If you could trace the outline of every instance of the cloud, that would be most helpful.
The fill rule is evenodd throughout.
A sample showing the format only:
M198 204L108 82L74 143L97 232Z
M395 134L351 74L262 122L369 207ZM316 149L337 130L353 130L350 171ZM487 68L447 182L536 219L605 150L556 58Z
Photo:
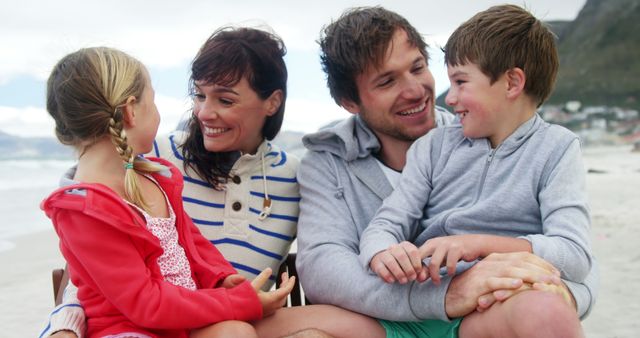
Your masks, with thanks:
M151 3L140 1L117 0L111 1L64 0L52 1L22 0L19 6L0 5L0 31L4 32L0 37L3 51L0 55L0 84L5 83L15 76L23 74L31 74L44 79L55 62L64 55L85 46L106 45L122 49L141 59L146 65L171 67L192 58L200 45L217 27L230 24L259 25L269 25L284 39L289 49L317 50L316 43L321 27L339 16L342 10L357 3L332 0L309 2L288 0L275 2L251 0L221 3L216 1L195 0L175 1L161 0ZM491 5L505 2L497 0L469 1L455 0L436 3L432 1L406 2L387 0L373 2L364 0L357 4L371 5L380 4L405 16L423 33L437 37L441 42L455 27L474 13ZM529 1L528 7L536 14L550 19L561 18L573 19L586 0L576 0L559 2L554 0Z
M2 131L13 135L25 137L40 136L54 137L55 135L54 131L55 125L53 121L44 108L36 107L29 107L19 108L0 106L0 125Z
M16 78L36 78L44 82L54 64L65 55L80 48L101 45L119 48L138 58L153 71L182 69L191 60L202 43L218 27L225 25L269 26L282 37L287 46L290 77L289 97L284 127L291 130L311 131L336 117L344 117L346 113L334 104L329 97L318 62L316 41L322 27L338 17L344 9L356 5L381 5L406 17L421 32L432 47L431 69L436 79L438 93L444 91L448 85L441 54L437 49L443 45L453 29L476 12L505 1L501 0L453 0L444 2L424 1L365 0L357 2L353 1L327 0L311 2L287 0L269 2L253 0L226 2L199 0L170 1L164 0L149 2L124 0L102 1L78 0L60 0L54 1L22 0L19 5L0 4L0 37L0 89L28 97L41 97L42 87L28 94L11 87ZM53 135L53 123L41 106L9 107L12 103L2 101L0 108L0 129L25 135ZM168 78L157 77L159 81L184 84L184 93L179 89L156 96L156 102L163 118L160 132L165 132L174 127L189 105L183 98L186 93L185 77ZM573 19L586 0L531 0L527 5L533 13L546 19ZM521 1L507 1L522 5Z
M283 130L303 132L308 133L316 131L322 126L332 121L347 118L350 114L331 100L323 101L291 98L286 101L286 108L283 126Z
M191 101L189 98L179 99L167 96L155 94L155 102L161 117L161 123L157 134L165 134L175 129L180 121L189 117L191 106Z

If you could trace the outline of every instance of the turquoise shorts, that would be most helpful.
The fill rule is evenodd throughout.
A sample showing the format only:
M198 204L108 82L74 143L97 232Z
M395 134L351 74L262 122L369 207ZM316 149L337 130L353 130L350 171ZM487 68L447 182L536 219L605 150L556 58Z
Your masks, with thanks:
M387 338L413 338L417 337L434 338L457 338L460 324L462 319L460 318L449 322L438 320L427 320L420 322L403 322L395 321L379 320L380 324L385 328Z

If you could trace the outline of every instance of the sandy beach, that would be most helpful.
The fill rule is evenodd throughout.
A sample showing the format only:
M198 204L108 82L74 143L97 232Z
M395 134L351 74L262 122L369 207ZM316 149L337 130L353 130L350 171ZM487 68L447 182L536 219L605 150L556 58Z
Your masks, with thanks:
M640 332L640 323L636 320L640 313L640 251L634 249L640 240L640 233L637 228L640 224L640 152L631 153L631 147L599 147L584 149L585 166L593 172L588 174L587 181L592 211L592 246L600 266L600 289L596 305L589 317L583 323L587 337L636 337ZM0 279L0 317L1 337L38 337L53 305L51 281L51 269L63 266L63 260L57 248L57 236L50 230L11 239L16 246L11 250L0 251L0 265L3 269Z

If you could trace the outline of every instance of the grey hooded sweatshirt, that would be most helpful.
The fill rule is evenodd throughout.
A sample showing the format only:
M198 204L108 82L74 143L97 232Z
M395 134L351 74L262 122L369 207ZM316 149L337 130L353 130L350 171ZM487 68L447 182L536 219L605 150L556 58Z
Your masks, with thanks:
M400 321L415 321L429 318L447 320L444 299L452 277L444 277L439 287L430 282L401 284L388 284L374 274L363 268L359 261L359 247L361 235L386 197L390 195L393 189L374 156L381 148L375 135L357 115L327 127L314 134L306 135L302 140L308 150L302 159L298 172L301 196L298 229L298 256L296 262L301 283L307 297L314 303L332 304L377 318ZM595 261L584 285L566 281L577 302L579 315L584 316L592 306L597 288L597 271ZM452 118L451 114L437 108L436 115L438 126L444 125Z

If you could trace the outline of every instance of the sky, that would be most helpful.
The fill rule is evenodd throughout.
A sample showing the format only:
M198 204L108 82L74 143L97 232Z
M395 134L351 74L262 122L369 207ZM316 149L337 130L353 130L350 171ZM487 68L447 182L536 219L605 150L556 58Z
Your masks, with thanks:
M93 0L59 0L55 1L23 0L18 3L0 0L0 131L21 137L40 136L53 136L54 123L45 110L45 82L54 64L65 55L84 47L107 46L120 49L136 57L148 67L156 94L156 102L162 118L159 133L170 132L189 110L190 101L187 95L189 64L201 45L216 28L227 25L259 27L270 29L282 37L287 48L285 59L289 74L287 103L283 130L312 132L328 122L348 116L347 112L335 104L329 95L319 61L319 49L316 42L323 26L338 18L344 10L351 7L380 5L404 16L422 33L430 47L430 68L436 80L436 94L444 92L449 86L439 47L443 46L455 28L474 14L493 5L511 3L526 7L537 17L543 20L574 20L587 0L539 0L517 1L474 0L406 1L402 0L356 1L323 0L314 2L289 0L282 1L246 0L227 1L207 0L156 1L126 0L101 1Z

